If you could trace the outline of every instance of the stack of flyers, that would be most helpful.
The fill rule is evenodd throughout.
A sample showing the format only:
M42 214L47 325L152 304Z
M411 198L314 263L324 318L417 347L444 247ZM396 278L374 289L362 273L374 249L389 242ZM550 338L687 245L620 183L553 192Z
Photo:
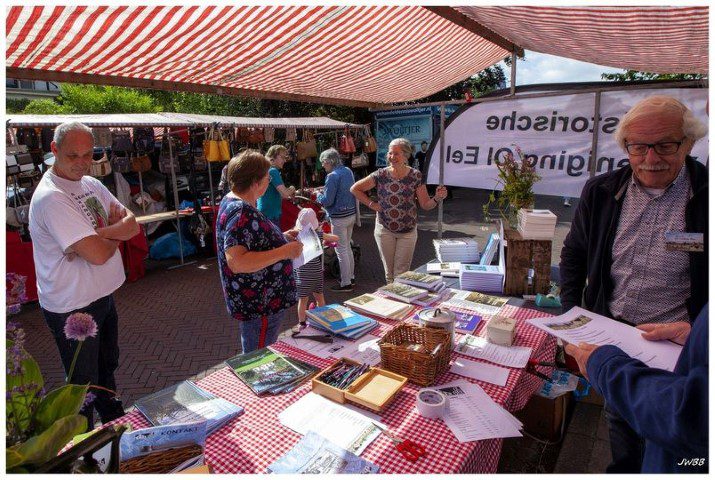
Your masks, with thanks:
M479 291L491 293L503 293L504 271L500 265L482 265L462 264L459 275L461 288L467 290Z
M553 239L558 217L549 210L521 209L518 212L518 230L523 239L548 240Z
M478 244L475 238L467 237L461 238L439 239L432 240L435 250L439 262L453 262L474 263L478 262L480 254Z

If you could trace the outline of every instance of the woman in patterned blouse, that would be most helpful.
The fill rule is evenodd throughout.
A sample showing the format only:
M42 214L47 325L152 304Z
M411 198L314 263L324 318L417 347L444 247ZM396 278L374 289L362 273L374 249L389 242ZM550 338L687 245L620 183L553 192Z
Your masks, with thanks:
M217 255L224 296L229 314L241 323L241 341L243 354L273 344L277 339L286 310L297 303L296 286L291 259L295 258L302 253L302 243L294 241L297 231L283 232L255 207L257 200L268 188L270 162L258 151L246 150L229 161L227 175L231 190L223 199L219 208L216 227Z
M384 268L387 283L391 283L396 276L410 269L412 259L417 239L417 202L423 210L432 210L448 195L445 186L438 186L434 197L429 197L426 187L422 182L422 175L419 170L410 167L407 163L412 151L412 146L408 139L398 138L390 142L387 157L389 166L378 170L367 177L355 183L351 189L354 196L361 202L377 213L374 234ZM377 203L368 197L367 192L377 187Z

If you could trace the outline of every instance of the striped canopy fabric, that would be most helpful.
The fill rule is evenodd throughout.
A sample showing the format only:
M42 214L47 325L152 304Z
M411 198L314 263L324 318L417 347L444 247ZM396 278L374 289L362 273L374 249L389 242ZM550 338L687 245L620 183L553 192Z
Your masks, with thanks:
M509 51L422 7L402 6L196 6L16 6L8 9L6 19L6 72L8 77L106 84L175 90L233 94L290 100L369 106L412 100L427 96L466 78L504 58Z
M487 7L454 7L460 13L525 49L612 67L657 73L708 73L708 7L696 6L674 7L533 7L529 6Z

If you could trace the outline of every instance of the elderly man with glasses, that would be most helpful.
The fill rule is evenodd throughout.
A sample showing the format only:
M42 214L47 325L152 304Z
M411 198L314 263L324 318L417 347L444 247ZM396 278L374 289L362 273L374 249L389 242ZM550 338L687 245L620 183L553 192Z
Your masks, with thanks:
M632 325L657 324L652 328L673 329L687 336L692 323L707 301L708 281L706 242L677 249L665 239L668 233L699 233L707 237L708 207L708 176L706 168L689 155L695 142L706 135L706 128L685 105L672 97L651 96L634 105L621 120L615 134L617 141L628 155L629 165L589 180L584 187L569 233L565 239L561 255L560 272L562 282L561 299L565 311L576 305ZM606 404L613 461L607 472L640 472L643 453L643 442L629 425Z

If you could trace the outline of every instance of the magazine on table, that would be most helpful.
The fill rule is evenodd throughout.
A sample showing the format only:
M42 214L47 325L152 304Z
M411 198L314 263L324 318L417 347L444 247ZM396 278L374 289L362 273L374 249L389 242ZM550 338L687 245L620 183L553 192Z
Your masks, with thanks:
M411 302L416 299L422 298L430 294L427 290L406 284L397 282L393 282L378 289L380 292L389 297L405 302Z
M322 243L316 231L311 227L305 227L300 230L297 236L296 240L303 244L302 252L301 255L292 260L294 268L298 268L316 258L323 253Z
M442 278L439 276L412 271L407 271L395 277L395 281L401 283L432 290L442 283Z
M508 301L508 299L500 297L470 291L455 289L451 289L449 296L446 300L442 302L442 306L460 308L476 312L482 315L496 315Z
M381 297L373 294L365 294L343 302L353 310L363 313L389 319L399 320L413 308L411 305Z
M338 304L332 304L318 307L306 311L307 316L325 327L332 332L337 333L354 329L371 323L371 319L363 316L355 312L348 308Z
M252 391L258 395L269 393L277 388L305 378L306 372L290 360L268 348L262 348L246 354L240 354L225 361L235 375L249 387Z
M244 409L201 388L189 381L184 381L166 388L137 400L135 406L149 421L154 426L192 423L206 421L207 425L206 429L208 435L233 418L243 413Z
M284 455L268 466L268 472L278 474L370 474L379 472L379 467L371 462L367 461L335 444L313 431L309 431Z
M203 450L207 434L206 429L207 425L205 421L196 423L157 426L126 432L122 435L119 443L120 461L123 461L161 451L193 445L202 447L201 453L181 463L165 473L178 472L198 465L202 465L204 460Z

